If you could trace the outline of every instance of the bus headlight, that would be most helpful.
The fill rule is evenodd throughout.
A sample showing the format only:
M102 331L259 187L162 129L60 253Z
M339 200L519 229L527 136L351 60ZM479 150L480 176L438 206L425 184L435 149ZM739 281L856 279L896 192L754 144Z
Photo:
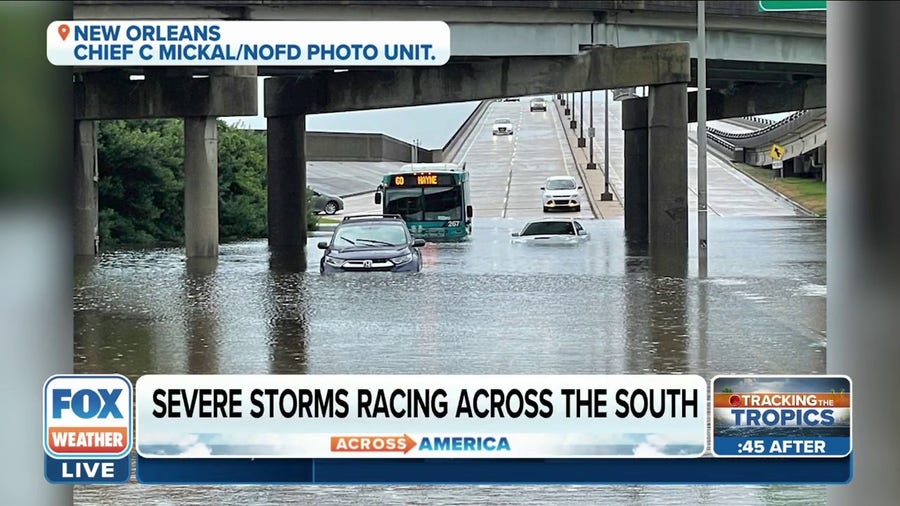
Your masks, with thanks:
M342 266L345 262L345 260L329 256L326 256L325 261L325 263L331 266L336 267L342 267Z
M401 265L412 261L413 257L412 253L408 253L408 254L393 258L390 260L396 265Z

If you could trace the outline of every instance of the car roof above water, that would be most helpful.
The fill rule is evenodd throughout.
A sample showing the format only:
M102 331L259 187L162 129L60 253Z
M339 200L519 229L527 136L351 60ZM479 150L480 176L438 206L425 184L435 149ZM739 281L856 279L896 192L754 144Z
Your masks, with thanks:
M551 222L566 222L571 223L577 221L573 218L541 218L543 219L538 219L530 221L526 224L540 223Z
M372 214L370 215L353 215L344 217L340 224L341 225L356 223L396 223L405 225L405 222L400 215L384 215Z

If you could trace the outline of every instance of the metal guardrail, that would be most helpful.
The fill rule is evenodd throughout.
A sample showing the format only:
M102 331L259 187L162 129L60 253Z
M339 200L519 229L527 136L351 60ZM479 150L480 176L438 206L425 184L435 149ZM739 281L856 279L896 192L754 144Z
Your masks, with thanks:
M754 127L765 127L776 123L776 121L766 118L759 117L755 116L744 116L739 118L733 118L738 122L739 122L743 125L748 125Z
M713 128L707 128L708 132L724 139L736 140L743 139L749 139L762 136L806 116L810 112L807 110L801 110L782 120L771 124L761 129L750 132L740 133L727 132Z
M800 135L802 139L810 136L810 127L815 126L815 132L820 132L825 128L825 109L812 109L800 111L784 119L766 127L755 131L736 134L715 129L709 129L707 138L722 146L735 151L733 156L743 158L746 163L751 163L747 157L747 153L768 149L772 143L780 142ZM819 133L815 133L812 138L818 138ZM744 151L739 156L738 151ZM791 156L796 156L796 152Z
M714 135L710 132L707 132L707 136L709 140L731 151L734 151L738 148L735 145L721 138Z

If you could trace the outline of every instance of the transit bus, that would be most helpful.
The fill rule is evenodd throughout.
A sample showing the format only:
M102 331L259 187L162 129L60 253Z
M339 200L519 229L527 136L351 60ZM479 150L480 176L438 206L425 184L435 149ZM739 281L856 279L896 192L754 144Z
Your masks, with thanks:
M458 241L466 239L471 233L471 224L473 212L469 190L469 174L466 170L465 163L461 165L450 163L417 163L403 165L399 171L385 175L374 196L375 204L381 205L383 214L394 214L402 216L413 237L436 241Z

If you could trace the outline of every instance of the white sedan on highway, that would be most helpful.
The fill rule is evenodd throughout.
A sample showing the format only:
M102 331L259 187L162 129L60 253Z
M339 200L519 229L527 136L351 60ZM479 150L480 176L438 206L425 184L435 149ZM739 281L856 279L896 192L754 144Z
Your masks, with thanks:
M542 207L544 212L548 212L552 210L573 211L578 212L581 208L579 191L582 187L577 182L575 178L571 176L552 176L547 179L541 189L543 191L542 200Z
M550 245L557 244L577 244L589 240L590 235L577 220L563 218L550 218L528 222L521 231L512 233L513 242Z
M513 135L513 125L511 120L507 118L501 118L494 121L492 130L494 135Z

